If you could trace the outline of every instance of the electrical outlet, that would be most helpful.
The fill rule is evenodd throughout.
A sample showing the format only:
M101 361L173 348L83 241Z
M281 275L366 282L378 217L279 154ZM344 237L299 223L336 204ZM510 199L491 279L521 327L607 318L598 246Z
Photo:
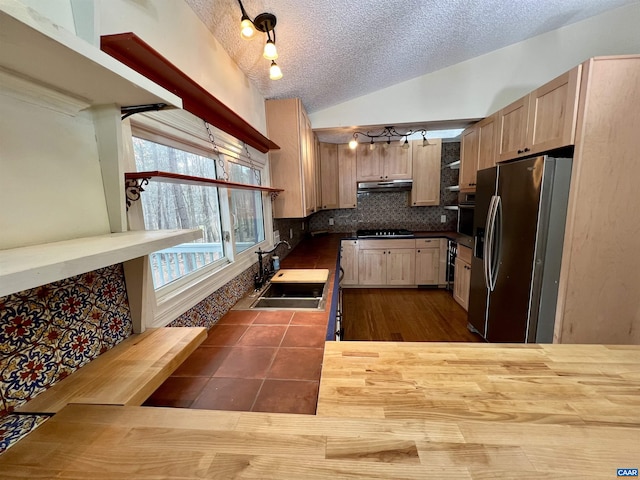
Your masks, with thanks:
M332 226L334 225L334 220L333 218L329 218L329 225Z
M290 233L289 231L290 237L291 240L293 237L293 230L294 229L290 228Z
M301 225L301 230L304 231L305 229L305 224L303 221Z
M446 223L447 219L446 215L442 214L440 219L441 223Z

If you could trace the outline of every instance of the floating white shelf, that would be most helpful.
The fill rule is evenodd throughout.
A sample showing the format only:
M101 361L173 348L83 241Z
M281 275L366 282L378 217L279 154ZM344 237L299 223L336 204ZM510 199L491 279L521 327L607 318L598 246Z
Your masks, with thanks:
M120 106L129 106L162 103L182 109L182 99L103 52L98 48L59 26L52 23L24 4L16 0L0 0L0 69L12 72L91 105L116 104Z
M445 188L445 190L452 192L459 192L460 190L460 186L458 185L453 185L455 186L450 186Z
M442 207L447 210L451 210L455 211L459 210L459 207L455 205L449 205Z
M185 230L132 231L80 238L52 243L0 250L0 297L74 276L107 266L137 258L172 246L201 238L203 232L198 229Z

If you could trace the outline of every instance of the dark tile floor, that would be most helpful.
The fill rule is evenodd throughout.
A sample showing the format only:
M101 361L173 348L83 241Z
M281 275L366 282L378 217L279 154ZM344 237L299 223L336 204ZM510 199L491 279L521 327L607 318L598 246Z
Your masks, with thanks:
M154 393L144 405L210 409L315 414L326 331L327 314L289 311L231 311L210 329L207 339L201 345Z

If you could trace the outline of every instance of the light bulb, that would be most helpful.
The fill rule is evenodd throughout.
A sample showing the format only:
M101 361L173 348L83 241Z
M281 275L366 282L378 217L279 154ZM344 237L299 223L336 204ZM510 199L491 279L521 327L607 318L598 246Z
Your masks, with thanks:
M424 135L423 137L422 146L425 147L429 145L429 143L426 137Z
M354 137L349 143L349 148L352 149L356 149L358 144L357 140Z
M241 36L242 38L247 40L252 38L253 37L255 33L255 29L253 24L249 18L245 17L244 16L241 20Z
M389 139L384 143L383 144L383 148L386 149L390 146L390 139Z
M406 137L405 136L405 140L402 146L403 149L409 149L410 147L409 143Z
M369 146L369 148L372 152L375 148L375 145L373 141L373 138Z
M270 71L270 79L273 80L278 80L282 78L283 74L280 68L274 61L271 62Z
M268 40L265 45L263 52L263 57L268 60L274 60L278 58L278 55L275 43L271 40Z

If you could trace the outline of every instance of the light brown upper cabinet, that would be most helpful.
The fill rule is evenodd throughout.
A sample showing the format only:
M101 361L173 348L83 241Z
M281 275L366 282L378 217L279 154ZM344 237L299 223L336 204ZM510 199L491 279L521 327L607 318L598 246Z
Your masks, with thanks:
M357 208L357 192L356 169L356 151L349 148L348 144L338 144L337 149L338 177L338 192L339 208Z
M574 144L578 104L578 96L582 65L576 67L509 105L498 112L498 161L504 161Z
M356 150L356 161L357 181L373 181L403 179L412 179L412 161L411 148L407 149L402 148L402 143L398 142L394 142L387 144L383 142L375 143L375 147L372 151L369 144L359 144Z
M496 113L482 120L468 128L462 133L461 140L461 154L460 177L459 184L462 191L475 190L476 184L477 170L491 167L495 165L497 159L496 152L497 128L497 120L498 116Z
M459 185L461 190L474 190L476 185L476 175L478 164L478 149L479 145L478 134L478 130L474 124L463 131L461 138L461 156L459 180Z
M273 187L285 189L276 198L273 204L274 218L304 218L316 211L317 200L316 191L316 167L314 137L308 117L300 100L295 98L290 99L266 100L265 105L268 137L281 146L280 150L271 150L269 154L271 173L271 182Z
M428 145L423 146L423 140L415 140L411 142L412 156L412 160L413 184L411 192L411 206L435 206L440 204L441 157L442 147L442 143L441 139L430 139Z
M335 209L339 208L339 183L338 160L338 144L320 143L319 150L320 150L321 204L321 209Z

